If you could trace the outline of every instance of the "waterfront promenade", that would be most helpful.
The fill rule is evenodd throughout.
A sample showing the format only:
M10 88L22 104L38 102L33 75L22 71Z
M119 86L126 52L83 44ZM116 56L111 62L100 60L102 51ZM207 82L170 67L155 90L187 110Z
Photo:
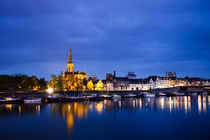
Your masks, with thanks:
M120 90L106 91L60 91L54 92L57 94L91 94L95 93L102 94L122 94L120 95L129 94L138 94L144 92L148 92L154 94L156 94L160 92L166 93L166 95L170 96L174 93L178 93L179 92L184 93L188 93L189 96L192 93L196 93L200 94L201 93L205 93L203 92L210 94L210 86L185 86L183 87L168 88L158 89L153 89L145 91L135 90L126 90L118 91ZM45 91L40 92L32 91L29 92L25 91L15 91L14 94L15 97L25 98L26 97L38 97L38 98L46 96L49 93ZM8 92L0 92L0 96L1 98L10 96L12 95Z

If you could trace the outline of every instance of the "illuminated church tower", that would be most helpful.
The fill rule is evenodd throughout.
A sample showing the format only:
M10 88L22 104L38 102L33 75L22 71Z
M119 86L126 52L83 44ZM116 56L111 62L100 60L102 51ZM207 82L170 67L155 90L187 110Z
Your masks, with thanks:
M69 56L67 66L67 71L63 73L63 78L65 79L66 83L66 89L69 90L74 90L76 89L75 85L77 85L78 81L83 81L85 78L87 81L87 77L86 72L74 71L74 66L72 58L72 53L70 48L69 52Z
M74 73L74 65L72 60L72 56L71 49L69 51L69 56L67 66L67 72L71 72Z

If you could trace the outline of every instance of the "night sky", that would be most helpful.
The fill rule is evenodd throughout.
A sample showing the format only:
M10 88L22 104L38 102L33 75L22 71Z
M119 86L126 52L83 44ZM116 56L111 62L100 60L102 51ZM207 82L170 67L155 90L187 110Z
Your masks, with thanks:
M117 71L117 76L124 76L129 72L135 72L138 78L143 78L152 75L164 76L166 71L176 71L179 78L185 76L210 78L210 0L0 0L0 74L20 74L35 75L39 77L44 77L49 81L51 74L59 74L66 69L69 48L72 47L72 53L75 66L75 70L85 71L89 75L96 75L104 80L106 73Z

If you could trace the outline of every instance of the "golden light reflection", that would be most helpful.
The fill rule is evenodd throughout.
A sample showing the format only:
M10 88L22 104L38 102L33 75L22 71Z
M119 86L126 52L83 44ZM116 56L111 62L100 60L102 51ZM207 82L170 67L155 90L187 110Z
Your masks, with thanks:
M191 98L192 97L188 96L188 109L190 113L191 111Z
M67 120L67 126L69 131L68 131L71 135L74 123L74 115L71 113L67 113L66 119L67 117L66 122Z
M70 104L69 106L68 104L68 112L70 112L71 108Z
M198 109L199 115L202 111L201 98L201 95L198 95Z
M105 111L110 112L115 111L123 106L124 109L124 107L129 109L133 108L137 109L139 107L141 111L143 107L149 108L153 108L157 107L162 110L166 109L166 110L171 112L175 111L181 111L185 113L190 113L191 111L191 106L195 105L194 104L190 104L194 102L194 98L190 96L178 96L174 97L169 97L149 98L144 98L146 99L141 98L133 100L129 99L122 100L117 102L113 102L110 100L106 100L99 102L83 102L67 104L62 104L57 107L58 111L62 114L64 119L66 120L68 128L68 131L71 133L75 124L74 124L76 119L83 119L87 117L88 110L89 111L93 111L97 112L97 114L101 115L105 108ZM209 103L210 97L198 95L197 101L198 103L198 113L206 112L208 108L207 104ZM24 108L19 107L22 112ZM11 108L11 104L10 106L7 106L7 108ZM38 110L38 105L37 108Z
M104 105L108 104L107 103L107 100L104 100Z
M19 106L18 111L19 109L19 113L21 113L21 106Z
M187 102L188 104L188 100L187 96L184 96L184 109L186 114L188 111L188 105Z
M180 103L179 101L180 105L181 110L183 107L183 98L182 100L183 97L181 95L180 99Z
M97 103L96 106L96 111L99 113L97 114L102 114L103 110L103 104L100 102L101 103Z
M173 99L172 101L170 96L169 98L169 109L171 113L172 111Z
M72 103L70 104L62 104L60 105L56 108L55 106L51 106L51 108L52 112L56 112L56 111L61 113L63 117L64 120L66 120L68 129L69 135L71 135L73 128L74 124L74 120L76 119L80 120L87 117L88 109L88 108L90 109L94 107L91 105L80 103Z
M39 112L40 112L40 105L36 106L36 111Z
M164 109L164 98L161 98L160 103L161 109Z
M177 97L176 102L177 110L179 110L179 106L180 100L179 102L179 97Z
M133 108L135 108L135 100L133 100Z
M7 109L11 111L12 107L12 104L6 104L5 108L6 106L6 110Z
M139 99L139 106L141 110L142 108L142 99Z
M208 96L208 104L210 107L210 96Z
M203 112L206 113L206 96L203 96L203 103L202 101L203 105Z
M91 103L89 106L89 110L92 111L93 109L93 105Z

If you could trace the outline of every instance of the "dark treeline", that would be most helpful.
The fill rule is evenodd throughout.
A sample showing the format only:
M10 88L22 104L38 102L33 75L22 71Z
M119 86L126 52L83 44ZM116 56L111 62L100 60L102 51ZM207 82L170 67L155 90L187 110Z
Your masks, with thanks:
M11 90L20 91L42 91L47 89L47 83L44 78L42 78L38 79L36 76L32 76L30 77L26 75L0 75L0 91L7 91Z

